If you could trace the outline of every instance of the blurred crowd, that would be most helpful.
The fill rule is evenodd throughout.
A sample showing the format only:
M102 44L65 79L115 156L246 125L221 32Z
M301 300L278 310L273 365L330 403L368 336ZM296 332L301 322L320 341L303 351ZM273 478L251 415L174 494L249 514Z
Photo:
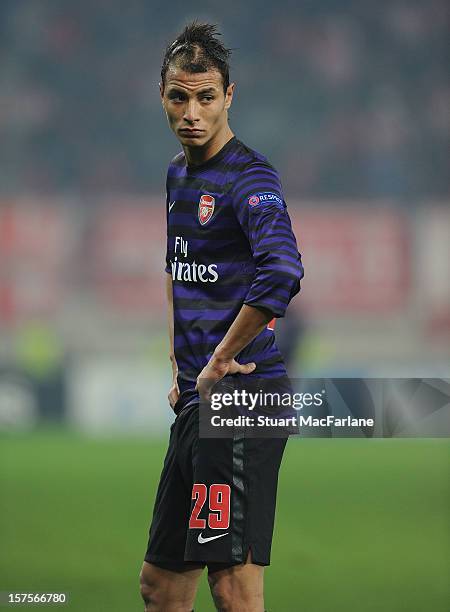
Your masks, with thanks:
M422 199L443 200L448 193L446 165L450 92L446 71L447 8L445 0L328 0L296 2L287 0L263 5L258 1L198 2L129 0L25 1L3 0L0 6L1 81L0 86L0 197L26 193L158 193L163 190L167 162L179 147L167 130L158 95L159 70L164 48L188 20L196 18L217 22L227 45L234 49L231 76L237 82L236 97L231 113L231 125L240 139L267 155L280 170L287 193L303 198L393 198L401 202L419 204Z

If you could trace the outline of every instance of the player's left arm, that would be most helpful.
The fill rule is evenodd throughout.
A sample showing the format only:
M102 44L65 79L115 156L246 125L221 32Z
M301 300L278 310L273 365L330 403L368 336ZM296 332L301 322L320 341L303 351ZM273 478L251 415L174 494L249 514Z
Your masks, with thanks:
M243 171L232 192L233 204L239 222L249 241L255 265L255 272L253 281L239 313L227 333L214 352L210 360L197 378L197 387L202 397L208 397L213 386L227 374L241 373L246 374L251 372L256 368L256 363L238 364L234 357L251 342L267 325L272 318L284 316L288 304L292 298L300 289L300 281L304 273L300 255L282 193L281 185L276 171L269 165L262 162L254 162Z

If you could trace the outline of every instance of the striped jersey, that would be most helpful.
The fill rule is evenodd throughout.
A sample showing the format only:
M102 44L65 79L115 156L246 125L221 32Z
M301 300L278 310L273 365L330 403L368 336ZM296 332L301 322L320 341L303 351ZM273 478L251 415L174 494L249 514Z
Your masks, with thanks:
M283 317L290 299L299 291L303 270L278 174L266 158L233 137L217 154L201 165L189 166L183 152L176 156L169 165L167 179L167 238L166 271L172 276L174 319L174 350L179 372L178 381L181 391L193 388L201 371L237 316L243 304L268 309L275 317ZM242 364L254 361L258 367L250 376L262 378L286 376L284 362L275 342L273 326L269 325L234 358Z

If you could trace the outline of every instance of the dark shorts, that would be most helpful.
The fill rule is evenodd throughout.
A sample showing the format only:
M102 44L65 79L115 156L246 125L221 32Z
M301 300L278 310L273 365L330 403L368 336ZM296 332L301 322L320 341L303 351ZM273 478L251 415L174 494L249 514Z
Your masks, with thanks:
M186 401L182 394L175 407L178 414L171 428L169 445L157 493L145 561L171 569L188 565L192 562L209 566L210 572L216 563L228 566L245 562L250 550L253 564L269 565L274 521L279 469L287 438L246 438L241 431L231 438L199 438L199 406L197 402Z

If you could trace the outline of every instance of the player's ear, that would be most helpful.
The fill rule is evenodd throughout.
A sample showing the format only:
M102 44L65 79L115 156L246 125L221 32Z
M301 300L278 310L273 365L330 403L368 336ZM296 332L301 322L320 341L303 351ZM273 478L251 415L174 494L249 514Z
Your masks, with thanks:
M228 87L227 88L225 95L225 108L227 111L230 107L232 102L234 92L235 84L236 83L230 83Z
M160 82L159 84L159 88L161 99L163 105L164 107L164 87L163 83Z

